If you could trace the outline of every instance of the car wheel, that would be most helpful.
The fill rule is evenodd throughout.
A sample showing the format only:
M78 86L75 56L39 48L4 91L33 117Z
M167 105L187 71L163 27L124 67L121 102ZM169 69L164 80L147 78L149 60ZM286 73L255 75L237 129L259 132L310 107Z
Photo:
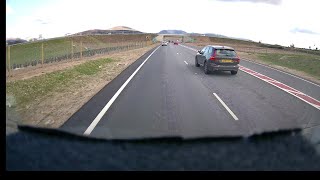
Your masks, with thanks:
M231 71L232 76L233 75L236 75L238 71Z
M204 62L204 72L205 74L209 74L209 71L208 66L206 62Z
M197 58L195 58L195 66L197 67L201 66L198 64Z

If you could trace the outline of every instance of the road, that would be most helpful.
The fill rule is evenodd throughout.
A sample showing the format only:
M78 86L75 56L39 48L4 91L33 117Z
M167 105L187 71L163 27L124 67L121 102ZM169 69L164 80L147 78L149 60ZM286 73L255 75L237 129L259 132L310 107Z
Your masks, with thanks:
M320 125L320 108L319 104L320 94L320 86L282 72L241 59L240 63L241 67L237 75L232 75L228 72L218 72L208 75L204 74L202 67L195 67L194 62L196 51L191 47L170 44L166 46L160 46L147 53L130 66L99 92L68 120L60 129L64 131L88 135L95 137L112 139L156 137L168 137L175 136L185 138L235 136L248 136L265 132L296 128L302 128L311 129Z

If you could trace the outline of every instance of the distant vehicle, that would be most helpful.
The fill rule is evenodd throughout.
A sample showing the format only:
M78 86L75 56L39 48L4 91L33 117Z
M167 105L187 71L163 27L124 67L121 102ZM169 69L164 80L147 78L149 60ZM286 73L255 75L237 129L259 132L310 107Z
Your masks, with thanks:
M176 41L175 40L174 45L178 45L178 41Z
M161 45L162 46L167 46L168 44L168 42L164 41L163 41Z
M231 47L223 46L219 46L207 45L209 46L205 46L202 50L198 50L198 52L196 56L195 57L195 66L199 68L200 65L204 67L204 74L208 74L212 71L231 71L231 74L234 75L238 73L240 59L233 48Z

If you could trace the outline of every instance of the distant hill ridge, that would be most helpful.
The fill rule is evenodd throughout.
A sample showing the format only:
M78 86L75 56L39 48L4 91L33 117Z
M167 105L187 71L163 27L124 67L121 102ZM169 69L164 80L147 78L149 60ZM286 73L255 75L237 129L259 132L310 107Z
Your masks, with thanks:
M104 30L102 29L97 29L89 30L73 34L74 35L88 35L111 34L140 34L144 32L139 31L129 27L125 26L117 26L109 29Z
M24 43L28 41L20 38L7 38L6 41L7 45L11 45L15 44Z
M159 34L187 34L187 32L180 30L163 30L158 33Z
M231 37L223 35L211 33L199 33L191 32L193 33L188 33L182 30L162 30L157 34L178 34L192 36L202 36L215 37L226 38L242 40L246 41L250 41L252 40L241 38L239 38Z

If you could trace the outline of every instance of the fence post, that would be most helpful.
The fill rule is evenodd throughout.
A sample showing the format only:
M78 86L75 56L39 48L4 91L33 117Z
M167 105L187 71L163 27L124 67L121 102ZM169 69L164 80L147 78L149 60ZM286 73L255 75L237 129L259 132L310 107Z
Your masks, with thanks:
M71 38L71 60L73 60L74 53L73 48L73 40Z
M9 69L8 73L10 77L11 68L10 65L10 46L8 46L8 71Z
M80 42L80 59L82 59L82 39Z
M44 57L44 46L43 42L41 46L41 50L42 54L41 52L42 56L41 58L42 60L42 65L43 67Z

